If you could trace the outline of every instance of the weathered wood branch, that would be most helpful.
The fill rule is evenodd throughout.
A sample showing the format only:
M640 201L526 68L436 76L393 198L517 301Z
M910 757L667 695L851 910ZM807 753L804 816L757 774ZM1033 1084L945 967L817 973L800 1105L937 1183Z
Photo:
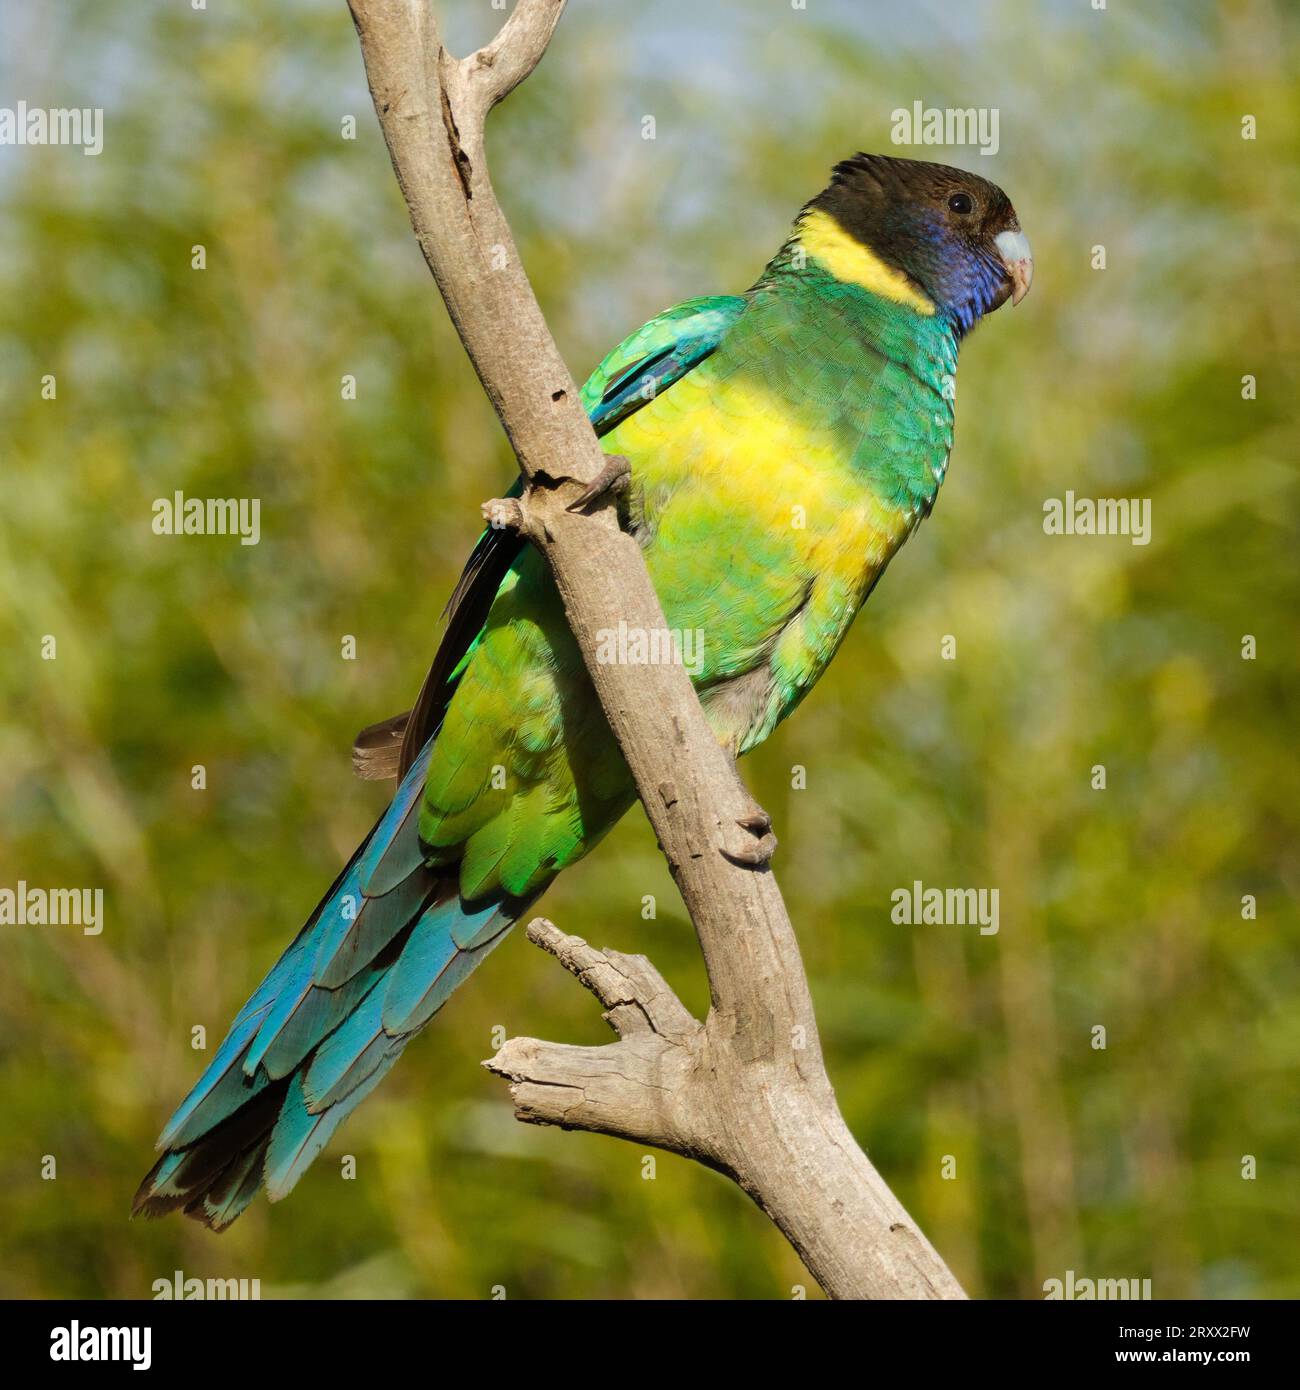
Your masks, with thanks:
M774 844L769 823L737 777L731 752L713 736L684 666L601 663L596 634L626 621L630 630L663 633L668 628L638 546L620 527L598 480L614 478L581 405L578 390L549 333L490 183L483 142L486 113L537 66L563 9L564 0L521 0L493 43L462 61L445 51L429 0L350 0L375 106L416 236L458 332L517 455L527 485L522 501L489 505L492 520L520 528L546 556L592 680L696 929L708 974L712 1006L703 1023L692 1018L648 961L595 950L539 919L528 932L598 995L621 1039L605 1048L579 1048L527 1039L512 1039L487 1066L510 1079L520 1119L616 1135L691 1156L731 1176L776 1223L832 1297L961 1298L960 1286L858 1147L839 1112L823 1062L808 985L792 927L768 861ZM575 507L594 482L599 495Z

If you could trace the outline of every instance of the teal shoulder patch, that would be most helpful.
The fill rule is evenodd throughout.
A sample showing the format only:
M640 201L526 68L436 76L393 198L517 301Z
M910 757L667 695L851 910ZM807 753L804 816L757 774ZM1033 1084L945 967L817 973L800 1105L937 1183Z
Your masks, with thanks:
M656 395L679 380L715 351L748 302L741 296L715 296L688 300L662 313L626 339L602 360L582 389L582 402L598 435L606 434Z

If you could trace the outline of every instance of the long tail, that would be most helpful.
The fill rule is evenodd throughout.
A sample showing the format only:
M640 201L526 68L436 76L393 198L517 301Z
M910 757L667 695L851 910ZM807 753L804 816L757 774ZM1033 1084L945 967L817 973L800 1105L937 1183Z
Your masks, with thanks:
M377 1086L405 1047L529 906L529 901L503 897L467 905L459 895L454 869L426 867L417 832L420 796L432 746L432 739L405 776L392 803L316 910L237 1017L210 1065L168 1122L157 1144L163 1152L135 1195L132 1214L160 1215L178 1208L215 1230L225 1230L247 1206L263 1183L272 1202L286 1196L347 1115Z

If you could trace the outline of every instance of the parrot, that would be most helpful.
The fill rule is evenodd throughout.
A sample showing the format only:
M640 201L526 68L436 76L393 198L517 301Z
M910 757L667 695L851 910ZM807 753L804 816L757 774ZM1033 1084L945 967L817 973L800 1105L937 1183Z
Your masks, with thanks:
M1027 294L1034 262L1010 199L986 178L942 164L862 152L835 165L829 184L799 211L787 240L745 293L687 299L650 320L603 359L582 388L582 403L607 455L627 469L617 496L620 522L638 543L671 631L704 633L689 674L715 736L736 757L761 744L819 680L891 558L933 508L952 451L958 347L984 315ZM606 720L544 558L516 532L489 526L476 543L447 607L445 632L412 710L362 731L352 755L361 777L398 780L393 799L303 927L238 1014L204 1073L167 1122L131 1212L158 1215L178 1209L216 1231L227 1229L263 1187L272 1202L288 1194L343 1121L380 1083L403 1051L558 874L585 856L636 801L635 783Z

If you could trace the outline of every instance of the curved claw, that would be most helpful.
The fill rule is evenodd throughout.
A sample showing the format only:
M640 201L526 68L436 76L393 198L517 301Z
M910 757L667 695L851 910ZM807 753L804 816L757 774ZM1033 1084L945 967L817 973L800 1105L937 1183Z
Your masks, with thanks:
M599 474L565 510L571 513L583 512L594 503L604 499L607 495L617 495L627 490L631 480L631 468L628 459L621 455L609 455Z
M737 819L736 824L754 836L756 842L735 851L723 846L719 850L727 861L743 867L762 868L769 864L778 845L778 839L772 831L772 819L763 809L755 804L752 810Z

